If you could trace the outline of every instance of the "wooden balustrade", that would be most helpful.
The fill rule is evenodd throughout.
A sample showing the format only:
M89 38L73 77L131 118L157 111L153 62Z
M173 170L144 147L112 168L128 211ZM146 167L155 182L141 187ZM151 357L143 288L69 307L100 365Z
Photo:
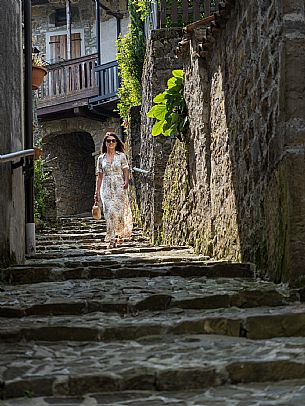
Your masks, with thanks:
M180 27L210 16L217 10L220 0L158 0L152 0L151 5L151 11L147 19L145 29L147 37L150 29L164 28L169 27Z
M117 95L117 91L119 87L118 66L117 62L113 61L105 64L100 65L95 68L98 91L97 96L91 99L90 98L90 103L101 102L106 99L115 97Z
M48 65L48 73L43 84L40 88L38 94L38 107L54 106L55 104L84 100L88 103L87 99L99 97L104 100L115 96L119 86L117 65L116 61L97 66L96 64L97 58L97 54L93 54L86 56L57 63Z
M41 88L40 88L38 96L39 99L56 98L63 96L76 95L81 95L81 93L88 93L88 90L92 89L96 89L97 85L96 83L95 70L96 55L95 54L48 65L48 73Z

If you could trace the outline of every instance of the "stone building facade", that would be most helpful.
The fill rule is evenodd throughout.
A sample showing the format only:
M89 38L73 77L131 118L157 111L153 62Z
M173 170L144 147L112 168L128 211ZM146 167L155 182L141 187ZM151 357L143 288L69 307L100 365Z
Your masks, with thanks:
M21 2L16 0L2 0L1 5L2 9L0 15L0 30L1 38L6 40L0 40L0 59L1 63L0 76L0 155L18 151L23 149L23 116L22 118L23 107L22 103L23 97L22 49L21 40ZM0 267L16 262L23 262L25 253L25 242L24 181L21 166L12 172L11 162L5 163L0 163Z
M32 27L33 37L32 35L33 46L38 47L41 52L45 55L47 62L52 63L56 62L52 59L50 47L51 37L63 35L67 33L67 27L65 22L61 23L60 17L65 15L66 0L50 0L38 5L33 0L32 15ZM82 56L92 54L97 52L96 43L96 25L95 2L90 0L71 0L71 34L79 33L81 40L80 51ZM116 22L114 17L106 13L107 12L101 8L101 52L102 64L115 59ZM122 14L121 29L123 34L127 32L129 21L126 2L122 0L111 0L102 2L109 9Z
M293 284L303 284L305 276L305 222L304 154L305 102L304 82L305 78L305 49L304 45L305 19L303 0L277 1L252 0L248 1L235 0L227 2L230 6L223 13L220 30L214 33L211 43L203 46L206 36L202 28L195 29L183 42L187 44L183 59L185 74L185 94L190 125L188 143L176 141L168 160L163 181L162 217L163 239L164 243L191 244L199 251L217 258L255 262L262 274L267 274L276 281L289 281ZM149 128L143 125L144 139L149 137ZM152 158L147 148L147 162Z

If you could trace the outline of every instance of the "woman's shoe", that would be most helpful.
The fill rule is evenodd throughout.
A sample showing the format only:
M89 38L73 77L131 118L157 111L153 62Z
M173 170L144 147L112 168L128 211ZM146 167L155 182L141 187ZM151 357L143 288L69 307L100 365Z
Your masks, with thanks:
M124 243L124 239L123 239L119 237L116 239L116 244L120 244L119 245Z
M111 240L108 245L107 248L110 249L111 249L116 247L116 241L115 240Z

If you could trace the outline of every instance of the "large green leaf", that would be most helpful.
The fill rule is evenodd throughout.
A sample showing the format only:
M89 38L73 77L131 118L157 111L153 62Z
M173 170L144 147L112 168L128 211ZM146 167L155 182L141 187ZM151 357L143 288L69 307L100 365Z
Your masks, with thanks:
M176 79L175 77L171 77L167 82L168 89L172 88L172 87L176 86Z
M161 93L155 96L154 100L153 98L154 103L164 103L165 99L165 97L166 93L164 92L162 93Z
M183 70L173 70L172 73L173 76L177 78L183 78L183 74L184 74Z
M181 87L183 84L183 79L181 78L177 78L175 79L176 83L176 87L177 86Z
M165 124L165 120L161 120L163 121L159 121L155 123L152 129L152 134L153 136L157 136L161 134L163 130L163 125Z
M173 132L172 131L170 128L168 129L164 131L163 130L163 135L169 137L167 136L171 136Z
M181 87L179 86L176 85L172 86L172 87L168 89L167 94L168 95L176 95L178 96L181 89Z
M153 106L151 110L147 113L147 116L150 118L155 118L159 120L164 120L167 112L167 109L165 105L163 104L159 104L154 106Z

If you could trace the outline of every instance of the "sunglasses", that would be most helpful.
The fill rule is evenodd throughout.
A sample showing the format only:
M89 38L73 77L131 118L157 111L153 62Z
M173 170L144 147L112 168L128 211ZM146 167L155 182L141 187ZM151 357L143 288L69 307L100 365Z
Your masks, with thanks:
M118 142L114 139L106 139L106 143L115 143Z

